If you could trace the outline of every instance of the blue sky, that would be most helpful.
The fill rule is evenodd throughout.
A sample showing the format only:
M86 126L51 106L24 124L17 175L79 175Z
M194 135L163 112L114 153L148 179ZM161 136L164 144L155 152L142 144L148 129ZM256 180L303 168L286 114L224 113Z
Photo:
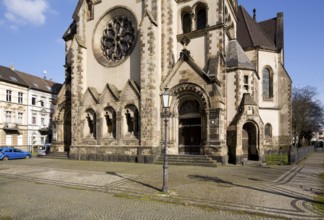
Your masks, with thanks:
M44 69L47 73L47 78L50 78L57 82L63 83L64 79L64 42L61 37L72 21L72 15L78 0L0 0L0 65L7 66L13 65L17 69L34 75L43 76ZM239 0L239 4L243 5L251 15L253 8L256 8L257 21L261 21L275 17L278 12L284 12L285 58L285 66L293 81L293 86L298 87L311 85L317 88L319 95L318 97L324 105L324 68L319 64L324 61L324 27L323 23L324 19L324 1L319 0Z

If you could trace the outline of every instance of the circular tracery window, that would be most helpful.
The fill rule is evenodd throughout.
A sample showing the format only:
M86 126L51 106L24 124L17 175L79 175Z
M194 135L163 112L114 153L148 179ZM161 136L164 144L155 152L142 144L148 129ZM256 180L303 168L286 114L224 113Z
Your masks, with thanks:
M114 62L119 61L126 57L129 53L134 43L135 35L134 37L135 29L132 22L127 17L123 16L116 17L109 22L106 28L103 32L103 35L101 39L101 48L105 57L109 60Z
M134 47L136 40L136 20L133 14L128 10L124 8L117 8L110 11L104 16L100 20L95 29L93 41L93 48L94 54L96 58L102 65L109 66L116 66L125 61L132 51Z

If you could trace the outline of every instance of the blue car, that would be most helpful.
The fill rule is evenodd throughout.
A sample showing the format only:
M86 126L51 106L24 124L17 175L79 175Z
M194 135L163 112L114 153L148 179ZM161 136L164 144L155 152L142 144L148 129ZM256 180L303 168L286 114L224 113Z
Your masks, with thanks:
M11 147L4 147L0 148L0 160L18 159L28 159L32 157L31 153L23 151L19 149Z

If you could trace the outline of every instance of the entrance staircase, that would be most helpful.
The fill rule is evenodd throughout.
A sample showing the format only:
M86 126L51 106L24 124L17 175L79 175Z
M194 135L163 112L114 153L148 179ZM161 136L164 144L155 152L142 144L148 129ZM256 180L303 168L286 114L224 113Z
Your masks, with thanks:
M179 165L196 166L213 167L217 167L217 163L210 158L205 155L168 155L168 164L171 165ZM155 160L155 164L163 164L164 160L164 155L160 155L156 161Z
M44 156L37 156L37 158L52 159L68 159L67 154L66 152L51 152L46 155Z

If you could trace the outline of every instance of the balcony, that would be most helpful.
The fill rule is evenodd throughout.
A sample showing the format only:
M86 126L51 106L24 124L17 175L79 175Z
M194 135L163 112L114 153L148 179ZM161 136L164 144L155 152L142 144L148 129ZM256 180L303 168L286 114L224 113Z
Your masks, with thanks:
M18 124L16 123L4 123L3 129L5 130L12 131L18 131Z

